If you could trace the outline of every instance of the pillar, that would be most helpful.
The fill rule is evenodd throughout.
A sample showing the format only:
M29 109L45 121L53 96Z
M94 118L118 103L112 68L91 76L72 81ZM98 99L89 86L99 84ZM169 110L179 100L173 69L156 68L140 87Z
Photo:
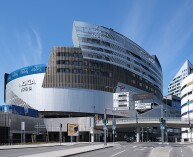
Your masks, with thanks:
M140 142L140 127L137 127L136 136L136 142Z
M94 142L94 134L91 134L91 142Z

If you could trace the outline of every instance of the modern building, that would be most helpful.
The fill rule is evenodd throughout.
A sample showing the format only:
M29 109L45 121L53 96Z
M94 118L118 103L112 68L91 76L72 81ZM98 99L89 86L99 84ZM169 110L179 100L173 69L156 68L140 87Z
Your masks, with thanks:
M189 121L190 127L187 129L182 129L182 139L186 140L190 140L191 141L193 137L192 129L190 128L192 128L193 120L193 73L191 74L182 81L181 96L181 118L186 120Z
M163 82L162 69L160 63L155 55L151 55L135 43L126 37L116 32L113 29L82 22L75 21L73 25L73 39L74 47L52 47L50 57L47 66L43 64L25 67L17 70L9 74L5 74L4 97L6 104L12 106L19 106L30 109L36 109L44 116L44 125L40 127L46 127L47 133L45 136L52 141L57 141L60 139L59 134L61 124L63 124L61 137L66 141L70 141L67 131L66 123L72 123L80 126L80 130L79 137L75 138L76 141L93 141L95 140L100 141L102 138L100 130L94 130L94 115L103 118L104 109L108 109L113 110L113 93L120 93L124 92L129 93L125 109L131 109L136 115L134 103L132 98L134 94L146 93L151 95L151 99L136 101L139 102L149 102L154 105L162 103L162 96ZM143 112L144 116L160 116L161 112L160 108L151 109L148 113ZM20 130L15 130L13 125L9 130L14 130L7 134L17 136L15 132ZM33 128L28 132L38 134L34 127L35 123L31 124ZM120 112L116 116L124 116L129 112ZM20 120L14 124L20 125ZM127 116L135 115L130 112ZM25 119L24 115L21 119ZM36 124L36 128L40 125ZM20 115L15 116L20 118ZM108 115L115 113L108 113Z
M166 104L166 117L170 117L172 115L174 117L181 117L181 98L174 95L168 95L163 97L163 102ZM167 109L171 107L172 108L171 110L167 110Z
M173 79L170 83L168 87L168 94L171 95L175 95L179 97L181 97L181 89L182 85L181 84L184 79L188 76L193 68L193 66L190 62L189 60L186 60L182 66Z
M55 117L84 116L93 115L94 113L103 114L105 108L113 108L113 93L123 91L138 93L152 93L155 98L160 101L162 100L163 79L161 66L158 59L155 55L151 55L138 45L126 37L115 31L113 29L82 22L75 21L73 24L73 39L74 47L53 47L51 50L50 57L47 66L43 65L38 65L26 67L15 71L9 74L5 74L5 103L15 105L36 109L43 113L45 117Z

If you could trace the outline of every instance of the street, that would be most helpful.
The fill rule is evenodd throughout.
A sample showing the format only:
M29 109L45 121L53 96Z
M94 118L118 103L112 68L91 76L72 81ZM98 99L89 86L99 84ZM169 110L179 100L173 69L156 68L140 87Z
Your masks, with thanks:
M158 146L160 145L153 143L131 143L121 142L119 146L117 146L109 148L96 151L86 153L72 156L75 157L115 157L113 156L120 157L129 157L127 156L134 157L149 157L149 155L151 151L155 146L155 145Z
M126 157L130 156L131 157L159 157L163 156L174 157L192 157L193 151L192 152L193 146L192 144L184 143L185 144L176 143L167 143L162 145L161 143L136 143L118 142L112 147L91 151L74 155L70 155L70 156L77 157ZM39 157L43 155L46 156L45 153L51 156L65 156L62 152L62 154L58 153L61 151L63 152L79 150L84 149L84 147L90 146L94 147L97 145L103 145L103 143L76 143L72 145L54 145L45 147L40 145L40 146L33 148L25 148L0 150L0 156L3 157L12 157L25 156L30 155ZM110 143L106 144L110 146ZM54 155L51 155L51 151L52 153Z
M118 146L114 147L100 150L86 153L75 155L72 157L129 157L127 156L134 157L160 157L158 156L154 156L151 152L154 148L161 147L162 145L158 143L127 143L123 142ZM186 144L182 144L170 143L169 145L167 144L164 145L163 149L165 149L164 147L170 148L171 152L170 150L167 154L168 157L192 157L193 152L188 146L190 145ZM158 152L155 152L161 156L162 152L162 151Z

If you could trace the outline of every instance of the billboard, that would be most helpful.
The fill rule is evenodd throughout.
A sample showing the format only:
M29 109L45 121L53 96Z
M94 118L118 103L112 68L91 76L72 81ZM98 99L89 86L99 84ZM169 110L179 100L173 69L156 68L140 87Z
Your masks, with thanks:
M151 93L144 93L142 94L135 94L134 93L133 98L134 102L136 100L142 100L149 99L153 99L153 94Z
M68 122L67 127L68 136L79 136L79 125L77 124L69 124Z
M138 110L144 110L151 109L151 103L135 103L135 109Z

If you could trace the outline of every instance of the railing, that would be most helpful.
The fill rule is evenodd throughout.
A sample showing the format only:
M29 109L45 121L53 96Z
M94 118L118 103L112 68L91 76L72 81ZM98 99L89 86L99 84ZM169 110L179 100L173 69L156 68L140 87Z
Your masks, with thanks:
M160 122L160 118L156 117L138 117L136 118L115 118L117 124L119 123L123 123L127 122L125 123L129 122L131 123L135 122L133 123L148 122ZM165 121L168 122L176 122L187 123L191 122L193 125L193 120L184 119L173 117L168 117L163 119L167 120ZM107 125L110 124L108 125L112 124L113 119L112 118L107 120ZM103 124L103 122L101 121L96 121L96 124Z

